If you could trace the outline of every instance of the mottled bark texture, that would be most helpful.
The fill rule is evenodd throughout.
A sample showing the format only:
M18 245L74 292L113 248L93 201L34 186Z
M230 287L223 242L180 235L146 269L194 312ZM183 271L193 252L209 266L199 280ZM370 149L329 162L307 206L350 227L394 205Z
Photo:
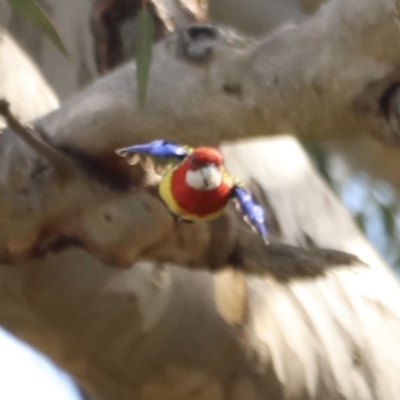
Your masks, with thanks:
M142 0L95 0L91 14L91 24L94 40L96 61L99 72L103 74L110 71L120 64L134 57L136 53L136 47L135 38L137 33L136 26L136 19L143 5ZM153 19L155 31L155 35L154 39L157 41L168 33L174 30L176 26L181 26L205 21L207 17L207 1L203 0L163 1L151 0L147 2L147 8Z
M4 0L0 4L0 24L12 34L40 67L43 74L56 92L62 98L67 97L93 81L97 76L132 58L135 54L135 43L136 15L142 2L138 0L71 0L67 2L63 0L37 0L38 4L45 10L56 27L68 51L69 57L64 57L44 35L27 21L23 20ZM207 0L149 0L148 4L156 25L156 40L166 33L173 31L176 27L205 21L207 17Z
M291 138L243 143L223 147L229 169L246 180L255 179L274 213L283 241L304 247L308 242L353 252L370 265L333 272L318 280L281 283L270 277L252 277L228 268L218 273L188 272L168 264L137 263L130 269L112 269L101 264L81 251L71 250L48 256L45 260L0 269L0 277L4 290L1 295L0 308L2 323L12 331L43 351L74 376L88 389L107 399L157 399L161 397L169 399L337 399L397 399L400 393L399 374L400 294L394 278L362 237L347 214L313 171L300 148ZM141 212L138 200L126 198L131 204L131 213ZM150 226L153 218L141 213ZM130 215L123 213L122 218L131 219ZM79 187L80 196L86 192Z
M237 271L228 263L220 272L188 271L193 259L207 253L208 245L220 241L222 234L213 236L207 226L194 224L192 236L170 235L179 225L165 210L151 187L157 178L150 169L130 168L113 153L117 147L160 137L191 143L221 144L224 140L295 131L303 138L348 137L380 127L387 137L395 137L394 110L399 52L397 1L331 1L321 8L309 21L260 41L244 40L207 26L180 29L155 46L147 107L143 112L137 108L134 63L119 69L64 103L60 109L32 123L38 132L36 151L8 128L0 137L1 226L0 250L18 265L0 267L0 321L8 329L47 354L88 389L104 399L239 400L371 399L396 400L400 397L400 294L397 282L360 233L348 215L313 170L298 144L291 138L253 140L221 145L229 171L247 181L269 208L279 241L307 248L326 247L354 253L368 265L329 270L324 278L283 282L275 274L256 276ZM47 145L59 153L69 173L49 156ZM110 268L96 259L109 263L126 264L139 259L131 268ZM222 230L226 237L239 230L231 226ZM148 251L158 262L142 261ZM212 260L227 250L221 245ZM181 265L163 262L168 256ZM167 254L179 246L181 251Z
M385 139L393 139L397 135L393 105L396 100L397 66L399 62L397 4L395 0L387 0L383 3L371 0L364 3L335 0L322 6L314 16L300 25L279 32L261 41L242 40L224 32L204 28L180 29L156 46L151 72L147 112L141 112L137 106L134 65L127 65L118 73L65 103L64 110L80 122L78 126L83 129L91 122L85 115L89 109L103 110L108 115L91 127L101 134L113 129L120 131L117 144L130 142L130 132L134 131L137 139L144 140L158 137L161 129L165 136L194 143L210 142L217 143L221 140L237 139L245 135L261 135L294 132L302 139L347 138L362 134L376 134ZM58 132L57 141L67 136L80 134L66 118L63 126L56 115L47 119L47 128ZM90 144L94 151L101 151L104 140ZM90 97L90 105L83 104Z

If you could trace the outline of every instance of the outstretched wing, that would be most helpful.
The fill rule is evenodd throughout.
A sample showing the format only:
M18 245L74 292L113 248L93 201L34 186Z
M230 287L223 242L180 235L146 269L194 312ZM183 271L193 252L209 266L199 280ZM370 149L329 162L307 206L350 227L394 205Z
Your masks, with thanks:
M266 226L265 219L265 212L264 208L257 203L254 199L251 193L244 187L241 185L237 184L232 188L232 193L234 197L237 201L244 216L247 221L262 237L266 242L268 233Z
M175 143L163 140L156 140L146 144L142 144L121 148L116 150L116 154L125 158L130 165L134 165L140 162L143 168L154 167L154 169L158 174L163 175L170 167L179 163L184 159L192 152L192 148Z
M150 156L154 157L167 158L176 158L179 162L189 155L192 150L188 147L176 143L163 140L156 140L149 143L136 145L131 146L118 149L116 152L119 156L124 157L130 156L134 154L141 154Z

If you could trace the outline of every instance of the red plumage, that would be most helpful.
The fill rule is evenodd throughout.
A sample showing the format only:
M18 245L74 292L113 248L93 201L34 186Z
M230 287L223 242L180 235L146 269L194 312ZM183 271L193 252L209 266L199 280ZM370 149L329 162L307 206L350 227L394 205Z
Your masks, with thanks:
M225 207L229 200L231 195L232 185L229 179L223 179L220 185L216 188L212 190L199 190L192 188L186 184L186 174L188 170L195 170L207 164L212 163L221 168L221 172L225 175L223 169L223 158L218 149L207 147L199 147L185 160L178 167L172 174L171 185L171 189L172 195L178 206L187 213L193 215L200 217L206 217L220 211Z

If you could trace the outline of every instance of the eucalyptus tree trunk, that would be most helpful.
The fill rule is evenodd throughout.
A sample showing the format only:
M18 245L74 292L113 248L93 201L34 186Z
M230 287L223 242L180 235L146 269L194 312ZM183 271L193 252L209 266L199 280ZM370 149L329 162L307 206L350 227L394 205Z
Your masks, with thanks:
M135 63L122 67L66 101L61 108L31 123L35 130L19 125L1 104L10 126L0 137L0 258L4 264L0 269L0 318L2 325L49 356L77 379L82 386L104 399L258 400L273 399L398 399L400 395L400 294L397 282L336 199L315 172L294 138L252 139L247 137L295 131L301 137L350 137L359 132L379 132L395 138L397 63L399 57L396 2L331 0L308 21L258 41L245 40L205 25L181 29L161 40L154 50L147 107L142 111L136 102ZM117 147L162 137L191 144L205 143L218 144L233 138L241 141L221 144L229 172L245 180L268 210L272 244L261 245L230 208L217 223L177 224L152 190L158 181L151 167L129 167L113 153ZM330 260L349 260L341 253L318 250L326 247L355 254L367 265L350 258L351 266L337 265ZM385 94L385 112L380 108Z

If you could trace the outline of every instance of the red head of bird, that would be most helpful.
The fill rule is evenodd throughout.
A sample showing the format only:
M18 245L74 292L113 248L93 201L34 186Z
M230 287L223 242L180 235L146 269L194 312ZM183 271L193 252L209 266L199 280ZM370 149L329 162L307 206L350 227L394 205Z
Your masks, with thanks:
M190 187L197 190L204 191L214 190L220 186L223 181L223 157L221 153L218 149L210 147L197 147L190 155L186 161L187 167L185 178L186 184Z

